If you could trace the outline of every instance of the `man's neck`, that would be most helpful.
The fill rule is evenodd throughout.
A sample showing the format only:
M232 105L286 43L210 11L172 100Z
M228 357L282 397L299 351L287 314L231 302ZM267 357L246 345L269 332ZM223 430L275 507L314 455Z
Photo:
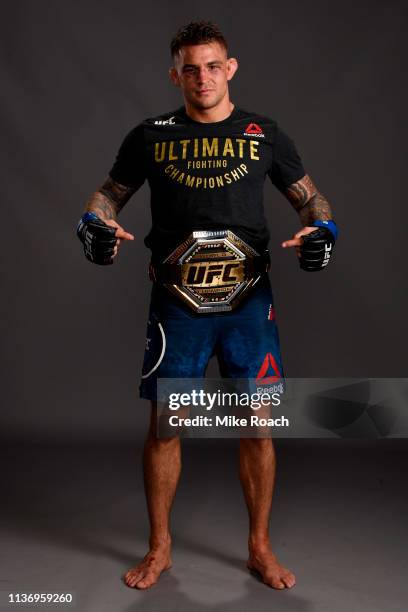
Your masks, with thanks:
M229 100L217 106L212 108L206 109L197 108L185 101L185 109L188 116L195 121L205 123L212 123L222 121L228 118L231 114L234 108L234 104Z

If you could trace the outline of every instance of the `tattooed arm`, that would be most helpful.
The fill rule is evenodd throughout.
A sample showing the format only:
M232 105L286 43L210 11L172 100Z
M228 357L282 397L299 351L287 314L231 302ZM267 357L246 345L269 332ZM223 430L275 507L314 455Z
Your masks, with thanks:
M109 177L97 191L93 193L86 204L85 213L94 213L99 219L90 221L83 218L78 226L77 233L84 246L85 254L92 262L105 264L111 263L118 252L119 247L122 241L134 240L134 236L118 224L117 215L136 190L125 186L115 181ZM116 230L112 235L112 230L107 231L106 225Z
M290 185L284 192L285 195L299 215L301 222L304 227L311 226L314 221L319 220L326 221L332 218L331 208L325 197L318 191L309 175L305 175L302 179Z
M284 194L298 214L303 228L290 239L283 242L281 247L295 247L300 257L300 247L303 242L302 237L316 231L317 227L311 226L315 220L326 221L332 219L332 214L330 206L325 197L318 191L308 174L301 179L284 190Z
M85 212L93 212L100 218L105 221L116 221L118 215L121 210L135 192L136 189L125 186L115 181L109 177L97 191L93 193L87 202Z

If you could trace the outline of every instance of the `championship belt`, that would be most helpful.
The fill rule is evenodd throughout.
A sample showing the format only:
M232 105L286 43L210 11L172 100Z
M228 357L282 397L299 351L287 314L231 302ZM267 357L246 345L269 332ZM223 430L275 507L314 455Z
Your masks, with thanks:
M152 280L161 283L176 295L196 313L212 313L232 310L268 270L270 261L268 252L262 255L229 230L219 231L195 231L182 243L160 264L150 264L149 275Z

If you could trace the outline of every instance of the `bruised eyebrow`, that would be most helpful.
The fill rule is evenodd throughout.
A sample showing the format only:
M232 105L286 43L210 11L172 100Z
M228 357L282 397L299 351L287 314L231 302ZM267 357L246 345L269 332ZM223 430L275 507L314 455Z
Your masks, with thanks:
M219 60L215 60L213 61L207 62L206 66L221 66L223 62ZM186 69L192 68L195 69L199 67L198 65L190 64L184 64L182 68L183 70Z

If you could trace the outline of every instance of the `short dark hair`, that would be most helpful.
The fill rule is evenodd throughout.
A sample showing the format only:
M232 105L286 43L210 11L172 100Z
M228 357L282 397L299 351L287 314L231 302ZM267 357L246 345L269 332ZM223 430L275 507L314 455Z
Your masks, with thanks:
M212 42L217 42L224 47L227 52L228 48L227 42L223 34L217 25L210 21L194 21L179 29L171 41L170 47L171 55L174 58L183 46L204 44Z

